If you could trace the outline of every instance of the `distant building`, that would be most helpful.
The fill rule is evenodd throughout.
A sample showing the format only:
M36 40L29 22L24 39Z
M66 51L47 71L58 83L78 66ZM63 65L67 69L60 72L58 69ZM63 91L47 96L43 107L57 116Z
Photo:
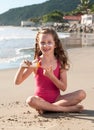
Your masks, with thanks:
M36 24L34 22L30 21L21 21L21 26L24 26L22 27L27 26L34 26Z
M63 19L68 21L69 24L77 24L81 22L81 15L77 15L79 16L64 16Z
M54 24L54 22L45 22L47 23L42 23L42 26L53 26Z
M86 25L90 25L94 24L94 14L84 14L86 15L82 15L81 18L81 24Z

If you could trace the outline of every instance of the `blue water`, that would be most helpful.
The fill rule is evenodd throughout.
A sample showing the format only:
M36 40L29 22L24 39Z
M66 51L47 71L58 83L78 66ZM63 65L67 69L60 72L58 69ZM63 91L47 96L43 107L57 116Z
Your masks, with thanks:
M29 27L21 27L5 26L1 26L0 29L0 69L4 69L15 68L19 67L20 62L24 59L26 59L33 60L34 54L34 49L35 39L37 31L31 31L33 30ZM70 34L64 33L58 33L60 38L68 37L69 35Z

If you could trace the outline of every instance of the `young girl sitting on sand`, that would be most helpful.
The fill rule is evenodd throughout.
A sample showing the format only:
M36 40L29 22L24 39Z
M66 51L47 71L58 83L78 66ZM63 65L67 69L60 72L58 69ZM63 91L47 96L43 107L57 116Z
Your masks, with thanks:
M27 60L23 61L15 77L15 84L19 85L21 83L33 72L34 72L35 76L36 87L34 93L34 95L29 97L28 98L26 101L30 106L31 107L35 109L40 113L43 113L44 111L69 112L79 112L83 110L83 106L78 104L86 97L86 94L84 90L78 90L74 92L68 94L62 95L60 94L60 90L64 92L67 88L67 70L69 69L68 58L66 54L62 44L55 30L51 28L44 28L39 30L36 36L35 53L34 61L31 62Z

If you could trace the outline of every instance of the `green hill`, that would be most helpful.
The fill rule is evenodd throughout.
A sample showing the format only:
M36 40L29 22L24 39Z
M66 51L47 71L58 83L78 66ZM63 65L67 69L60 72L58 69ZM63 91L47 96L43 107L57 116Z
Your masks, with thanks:
M45 2L40 4L36 4L29 6L22 7L11 9L8 11L0 15L0 25L20 25L20 24L22 20L26 20L30 18L39 17L43 15L53 11L54 10L59 10L63 12L69 12L73 10L77 7L78 4L80 4L80 0L49 0ZM94 0L90 0L93 2L94 4Z

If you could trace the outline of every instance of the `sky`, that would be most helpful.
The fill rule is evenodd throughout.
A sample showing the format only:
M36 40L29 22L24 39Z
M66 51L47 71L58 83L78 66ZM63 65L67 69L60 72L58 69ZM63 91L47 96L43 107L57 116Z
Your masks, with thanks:
M18 7L23 7L29 5L37 4L42 3L48 0L0 0L0 14L1 14L9 10L10 9Z

